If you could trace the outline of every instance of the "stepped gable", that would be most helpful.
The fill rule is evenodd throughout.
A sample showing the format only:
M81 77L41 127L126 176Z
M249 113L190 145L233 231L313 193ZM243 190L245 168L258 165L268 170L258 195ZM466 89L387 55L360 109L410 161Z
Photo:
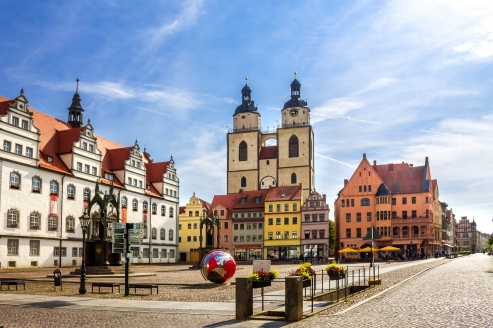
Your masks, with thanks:
M229 194L227 195L214 195L214 197L210 206L209 216L213 216L213 211L216 206L220 205L226 208L227 212L226 219L232 219L233 206L235 202L236 196L236 194Z
M266 197L265 201L275 201L292 200L301 199L302 193L302 185L300 184L296 186L289 186L271 187L268 189L268 193Z
M259 159L275 159L277 158L278 148L277 146L265 146L261 148L259 156Z
M388 188L392 194L397 193L404 193L421 192L423 185L423 174L425 170L425 166L419 166L415 167L407 163L403 163L399 164L386 164L374 165L373 167Z

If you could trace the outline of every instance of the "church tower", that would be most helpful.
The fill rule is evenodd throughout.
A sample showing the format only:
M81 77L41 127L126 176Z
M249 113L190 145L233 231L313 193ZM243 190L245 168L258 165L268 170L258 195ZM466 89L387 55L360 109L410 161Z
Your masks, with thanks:
M228 172L227 181L227 193L237 193L240 189L245 190L258 190L258 162L260 131L261 121L259 112L251 97L252 92L248 84L248 78L246 78L246 84L241 91L242 97L242 103L237 107L233 116L233 132L228 132L227 139L227 168Z
M72 101L71 105L68 109L68 120L67 122L74 128L78 128L82 126L83 126L83 114L84 110L81 106L81 101L80 97L78 93L78 84L79 80L77 76L76 83L76 91L72 99Z
M290 100L286 101L281 112L281 116L282 126L277 130L278 158L278 186L298 184L302 182L302 186L304 195L308 195L315 190L314 181L314 133L310 121L310 110L306 101L300 97L301 84L296 78L296 72L291 86Z

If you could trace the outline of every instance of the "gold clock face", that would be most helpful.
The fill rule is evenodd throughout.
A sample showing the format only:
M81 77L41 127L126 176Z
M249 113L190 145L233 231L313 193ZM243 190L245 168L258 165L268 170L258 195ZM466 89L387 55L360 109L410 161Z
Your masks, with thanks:
M298 109L296 108L294 108L289 111L290 116L294 117L298 115Z

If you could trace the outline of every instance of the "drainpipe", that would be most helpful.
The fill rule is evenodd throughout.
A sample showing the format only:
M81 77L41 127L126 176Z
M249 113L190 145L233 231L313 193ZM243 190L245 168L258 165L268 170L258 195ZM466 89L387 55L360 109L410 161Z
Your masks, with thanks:
M63 174L62 177L61 188L60 192L61 198L60 220L60 231L59 250L59 267L62 267L62 256L61 252L62 248L63 228L63 200L64 200L63 196L64 186L64 182L65 174Z
M149 263L152 264L152 257L153 259L152 250L152 233L153 229L152 222L152 197L150 197L149 202L151 208L150 212L148 209L149 217L149 225L150 229L149 240Z

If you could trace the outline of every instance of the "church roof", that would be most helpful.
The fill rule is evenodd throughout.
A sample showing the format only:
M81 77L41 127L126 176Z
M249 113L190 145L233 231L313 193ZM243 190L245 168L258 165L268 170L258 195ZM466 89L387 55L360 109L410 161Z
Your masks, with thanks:
M277 158L277 154L278 150L277 146L265 146L261 148L260 152L259 159L273 159Z

